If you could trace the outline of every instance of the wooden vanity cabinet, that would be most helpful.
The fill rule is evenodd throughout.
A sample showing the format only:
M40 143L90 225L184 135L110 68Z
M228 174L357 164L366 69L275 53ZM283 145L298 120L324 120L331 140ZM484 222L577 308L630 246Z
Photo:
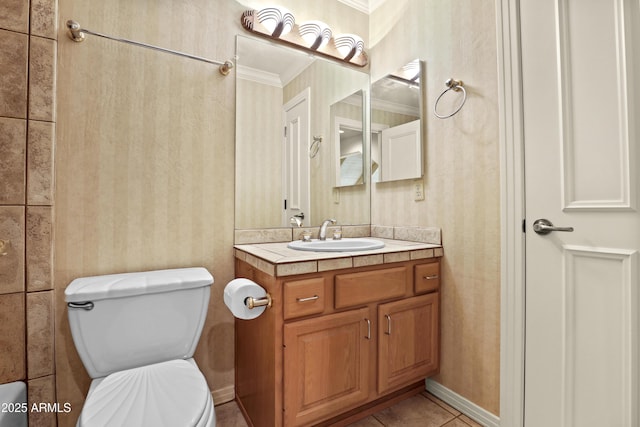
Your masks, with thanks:
M264 287L272 295L273 305L258 318L250 321L236 320L236 393L237 401L249 424L257 427L331 425L344 414L354 421L362 409L383 407L384 401L402 393L406 393L405 389L438 372L439 360L439 258L427 259L293 276L275 277L254 268L240 259L236 259L236 276L249 278Z
M378 393L382 394L399 386L409 383L416 378L429 376L436 372L439 366L439 294L435 292L429 294L378 305L378 324L380 330L378 336Z
M311 425L315 421L329 418L368 400L370 387L370 376L369 369L372 350L371 345L369 309L363 308L284 324L284 425L289 426Z

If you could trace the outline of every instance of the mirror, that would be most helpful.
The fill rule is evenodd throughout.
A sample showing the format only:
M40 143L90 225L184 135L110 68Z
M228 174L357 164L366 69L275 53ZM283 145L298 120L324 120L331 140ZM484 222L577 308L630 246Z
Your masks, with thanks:
M395 72L373 83L371 89L371 173L373 182L381 182L420 178L423 173L422 141L424 137L422 115L422 107L424 103L424 85L420 85L424 80L425 65L423 61L417 59L407 64Z
M237 35L236 98L236 229L291 227L291 217L298 216L305 226L319 226L325 218L334 218L342 225L370 224L370 186L364 178L369 173L364 166L361 173L363 185L336 186L335 149L332 144L336 116L350 118L354 116L338 114L341 101L356 93L366 93L369 89L369 75L353 67L322 58L265 40ZM361 143L361 158L368 158L366 145ZM367 137L368 133L360 126L360 132Z
M335 175L334 187L340 187L365 184L365 163L364 154L365 150L364 125L364 91L358 91L331 105L330 109L333 152Z

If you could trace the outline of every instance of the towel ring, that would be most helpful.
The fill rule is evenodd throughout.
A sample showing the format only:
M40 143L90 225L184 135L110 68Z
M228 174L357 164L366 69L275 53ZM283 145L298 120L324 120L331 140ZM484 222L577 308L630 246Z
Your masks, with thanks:
M315 158L320 148L320 145L322 141L322 136L313 136L313 141L311 145L310 146L309 157L311 158Z
M458 113L461 109L465 103L467 98L467 94L462 81L449 78L444 84L448 87L437 97L434 107L434 112L435 116L441 119L449 118ZM462 100L455 110L451 113L447 115L442 115L437 112L437 107L440 100L445 94L452 90L458 92L462 91L463 95Z

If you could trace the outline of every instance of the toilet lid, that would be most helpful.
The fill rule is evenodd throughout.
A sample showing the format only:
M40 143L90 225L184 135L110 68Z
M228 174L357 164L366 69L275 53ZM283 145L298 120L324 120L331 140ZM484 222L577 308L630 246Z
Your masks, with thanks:
M202 417L211 396L206 380L198 368L186 360L173 360L156 364L114 373L108 376L89 394L83 408L78 425L96 427L120 427L125 426L148 427L188 427L195 426Z

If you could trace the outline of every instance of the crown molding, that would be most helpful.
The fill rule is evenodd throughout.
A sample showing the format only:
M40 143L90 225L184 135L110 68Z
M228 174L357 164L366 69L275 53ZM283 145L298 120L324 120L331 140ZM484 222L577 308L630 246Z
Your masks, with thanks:
M386 0L337 0L340 2L360 11L367 14L371 13L382 5Z
M355 9L367 14L369 14L372 9L371 9L369 0L337 0L340 2Z
M420 111L419 107L414 107L407 105L384 100L375 98L371 98L371 109L384 111L411 116L420 117Z
M271 86L282 88L283 84L278 74L266 72L261 70L246 66L240 65L236 66L237 74L237 78Z

